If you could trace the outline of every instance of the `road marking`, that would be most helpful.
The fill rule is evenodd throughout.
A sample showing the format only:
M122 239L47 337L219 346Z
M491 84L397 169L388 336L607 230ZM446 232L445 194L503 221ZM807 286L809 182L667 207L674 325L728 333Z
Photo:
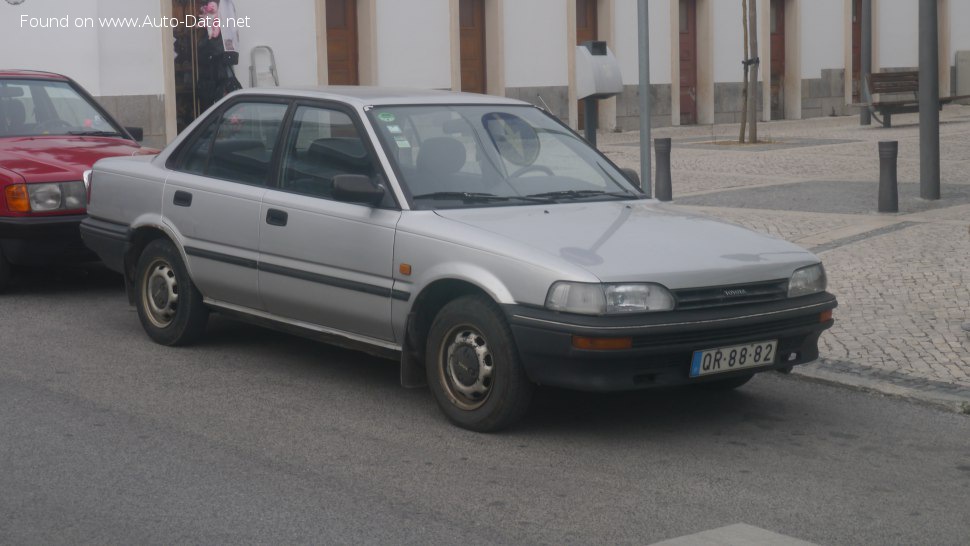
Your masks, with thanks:
M813 543L790 537L750 525L741 523L731 525L677 538L671 539L656 543L652 546L818 546Z

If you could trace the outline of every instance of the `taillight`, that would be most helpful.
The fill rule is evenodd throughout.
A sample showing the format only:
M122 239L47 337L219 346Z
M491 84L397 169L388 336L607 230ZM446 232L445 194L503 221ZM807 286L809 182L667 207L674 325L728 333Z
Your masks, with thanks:
M27 213L31 212L29 195L25 184L14 184L7 187L5 191L6 200L8 209L12 212L18 212Z

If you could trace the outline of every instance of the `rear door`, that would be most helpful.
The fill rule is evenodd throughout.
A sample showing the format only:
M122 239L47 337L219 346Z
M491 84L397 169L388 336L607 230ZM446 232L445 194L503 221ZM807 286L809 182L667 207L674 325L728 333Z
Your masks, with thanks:
M282 101L249 99L228 105L195 135L178 154L165 186L162 208L164 216L181 237L192 279L206 297L222 302L258 309L262 307L259 299L257 271L261 200L273 173L273 156L289 103Z
M393 280L392 275L395 228L401 214L389 194L387 204L378 207L337 201L332 198L333 178L341 174L363 175L382 182L384 178L355 113L334 104L307 103L296 105L283 148L278 186L265 192L260 213L259 282L262 299L268 312L292 320L314 324L341 332L387 341L394 341L390 318Z

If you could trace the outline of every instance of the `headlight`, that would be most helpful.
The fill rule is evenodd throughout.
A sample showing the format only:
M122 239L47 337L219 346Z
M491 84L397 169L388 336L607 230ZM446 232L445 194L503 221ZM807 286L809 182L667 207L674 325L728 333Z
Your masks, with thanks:
M824 291L826 289L827 281L824 268L821 263L801 268L795 271L790 279L788 291L788 297L794 297L812 294Z
M674 306L674 300L668 289L656 284L599 284L564 282L556 282L549 290L546 300L547 309L565 312L594 315L637 313L672 310Z
M31 211L36 212L46 212L60 210L75 210L85 208L86 193L84 183L79 181L76 182L33 184L27 184L27 188Z

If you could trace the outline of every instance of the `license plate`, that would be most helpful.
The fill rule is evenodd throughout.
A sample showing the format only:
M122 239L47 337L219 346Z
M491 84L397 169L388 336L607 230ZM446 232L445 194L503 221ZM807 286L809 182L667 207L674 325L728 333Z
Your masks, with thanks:
M766 341L718 348L694 352L690 372L690 377L697 377L774 364L777 345L777 340Z

